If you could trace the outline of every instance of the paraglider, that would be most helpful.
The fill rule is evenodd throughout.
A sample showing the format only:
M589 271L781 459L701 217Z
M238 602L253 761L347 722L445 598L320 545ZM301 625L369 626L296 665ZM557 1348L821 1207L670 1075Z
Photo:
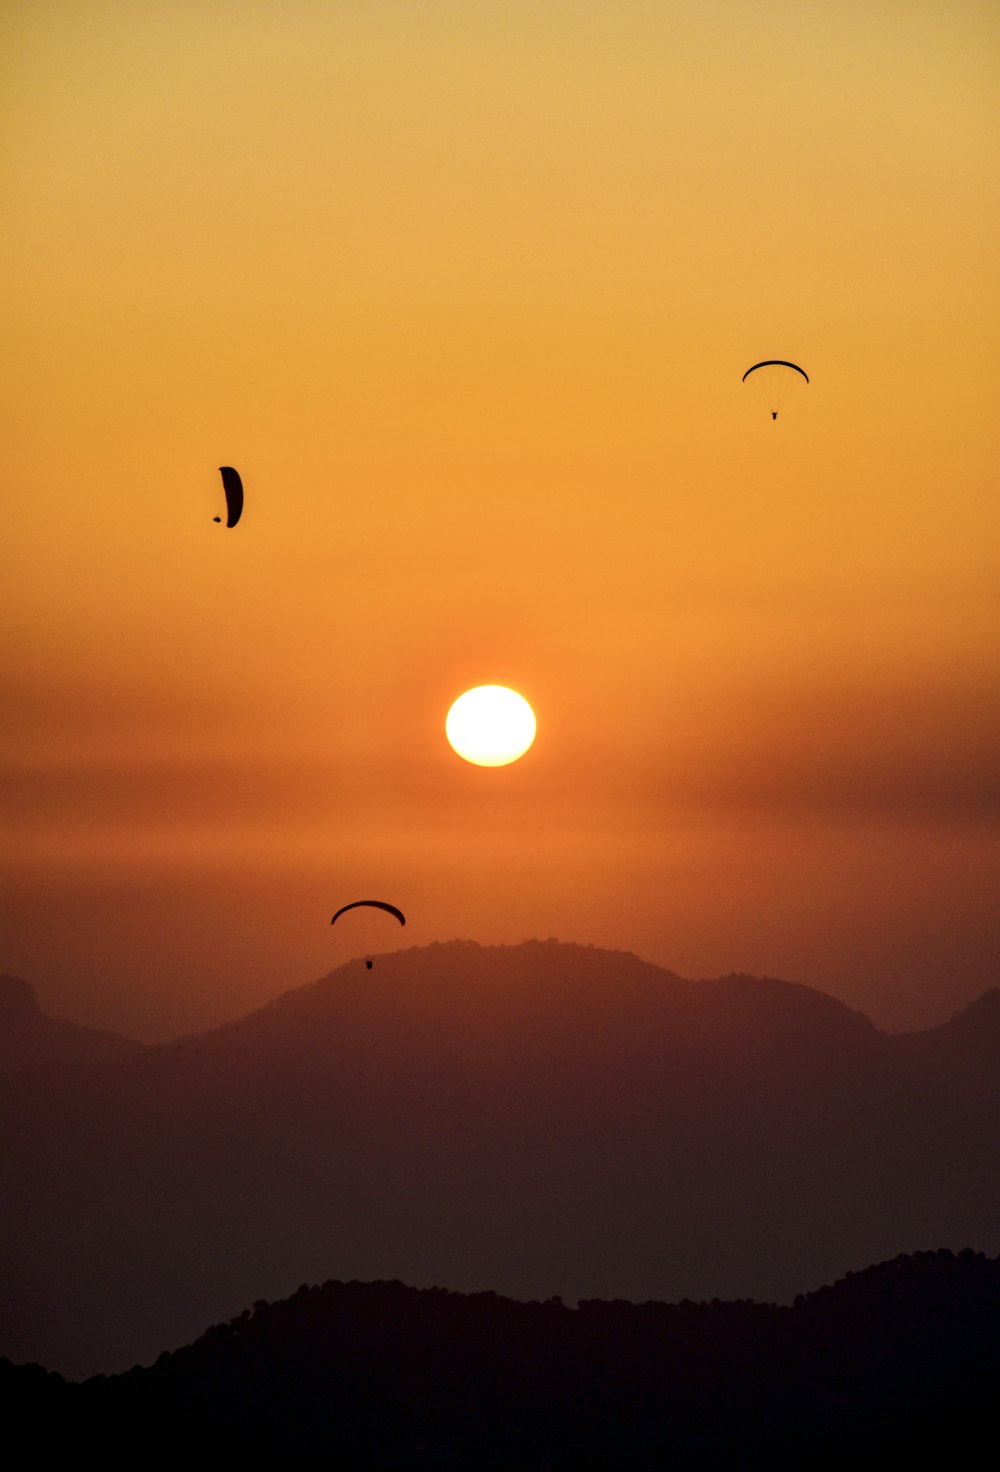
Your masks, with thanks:
M232 528L236 526L242 513L244 496L241 478L237 471L231 466L220 467L227 506L227 527ZM222 519L217 516L212 519L218 523Z
M401 910L389 903L376 900L362 900L347 904L337 911L332 918L331 925L335 924L339 918L347 912L362 907L377 909L388 913L397 919L401 926L405 926L406 920ZM371 970L373 966L373 960L370 954L365 954L365 968Z
M744 383L753 375L757 375L754 381L759 385L768 404L772 420L776 420L787 385L796 379L789 379L789 372L800 375L807 385L810 381L804 369L789 360L764 360L749 367L741 378Z

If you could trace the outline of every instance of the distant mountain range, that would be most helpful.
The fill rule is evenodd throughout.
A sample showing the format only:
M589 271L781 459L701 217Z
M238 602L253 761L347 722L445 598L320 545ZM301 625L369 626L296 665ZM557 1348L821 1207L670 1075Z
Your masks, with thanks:
M7 1437L48 1463L70 1464L98 1454L103 1468L194 1463L391 1469L481 1469L568 1472L674 1468L778 1472L904 1465L965 1468L982 1464L993 1441L1000 1374L1000 1262L968 1252L905 1255L782 1307L749 1303L674 1304L585 1301L573 1310L556 1300L521 1304L490 1293L471 1296L408 1288L400 1283L324 1283L276 1304L261 1303L148 1368L72 1386L36 1367L0 1366Z
M235 1023L155 1048L55 1023L25 1003L24 983L13 983L21 1032L0 1085L6 1194L0 1267L6 1287L0 1353L74 1376L122 1369L192 1339L205 1323L237 1315L245 1304L329 1278L392 1279L468 1292L489 1289L519 1298L746 1299L785 1301L866 1265L927 1247L1000 1252L1000 1069L1000 992L990 992L946 1025L921 1034L883 1035L861 1014L803 985L742 975L692 983L626 954L546 941L493 949L459 941L380 956L370 973L357 961Z
M0 975L0 1075L48 1065L62 1067L79 1063L102 1062L111 1058L139 1051L141 1044L113 1033L81 1026L68 1021L50 1018L42 1013L30 984L12 975Z

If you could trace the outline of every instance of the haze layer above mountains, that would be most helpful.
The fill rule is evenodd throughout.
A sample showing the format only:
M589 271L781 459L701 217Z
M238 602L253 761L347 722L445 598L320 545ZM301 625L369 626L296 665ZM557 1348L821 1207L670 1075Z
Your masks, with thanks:
M23 983L8 982L3 1008L19 1018L3 1065L4 1169L11 1186L2 1269L13 1290L5 1311L0 1353L76 1376L125 1368L193 1338L208 1323L333 1275L533 1297L784 1300L895 1254L931 1248L1000 1250L995 1186L1000 1094L994 1062L1000 1035L1000 993L990 992L949 1023L925 1033L889 1036L831 997L789 982L738 976L692 983L630 955L544 941L498 949L460 941L381 956L370 974L358 961L228 1026L162 1046L146 1047L43 1018Z

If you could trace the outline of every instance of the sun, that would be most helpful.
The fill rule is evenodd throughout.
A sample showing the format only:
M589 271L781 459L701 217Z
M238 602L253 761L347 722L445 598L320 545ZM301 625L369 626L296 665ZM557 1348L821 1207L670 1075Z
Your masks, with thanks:
M532 744L536 733L536 720L530 705L519 693L503 686L487 685L468 690L455 701L448 712L445 727L448 741L458 755L472 764L492 767L506 765L521 758Z

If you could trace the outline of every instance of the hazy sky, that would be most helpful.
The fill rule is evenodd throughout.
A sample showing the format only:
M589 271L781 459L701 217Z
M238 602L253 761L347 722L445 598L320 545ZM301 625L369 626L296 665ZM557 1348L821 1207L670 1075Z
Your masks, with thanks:
M407 944L463 936L494 943L545 935L635 950L688 976L761 971L823 987L891 1027L936 1022L998 980L1000 436L1000 11L993 3L518 0L231 0L8 0L0 13L4 109L3 559L5 895L0 965L33 980L48 1011L154 1038L219 1021L325 972L353 954L327 921L349 899L379 894L408 911ZM539 738L523 762L497 771L467 766L445 744L444 715L459 692L486 681L513 685L534 704ZM803 363L812 379L774 422L740 376L753 361L774 355ZM241 469L248 502L239 528L216 526L222 463Z

